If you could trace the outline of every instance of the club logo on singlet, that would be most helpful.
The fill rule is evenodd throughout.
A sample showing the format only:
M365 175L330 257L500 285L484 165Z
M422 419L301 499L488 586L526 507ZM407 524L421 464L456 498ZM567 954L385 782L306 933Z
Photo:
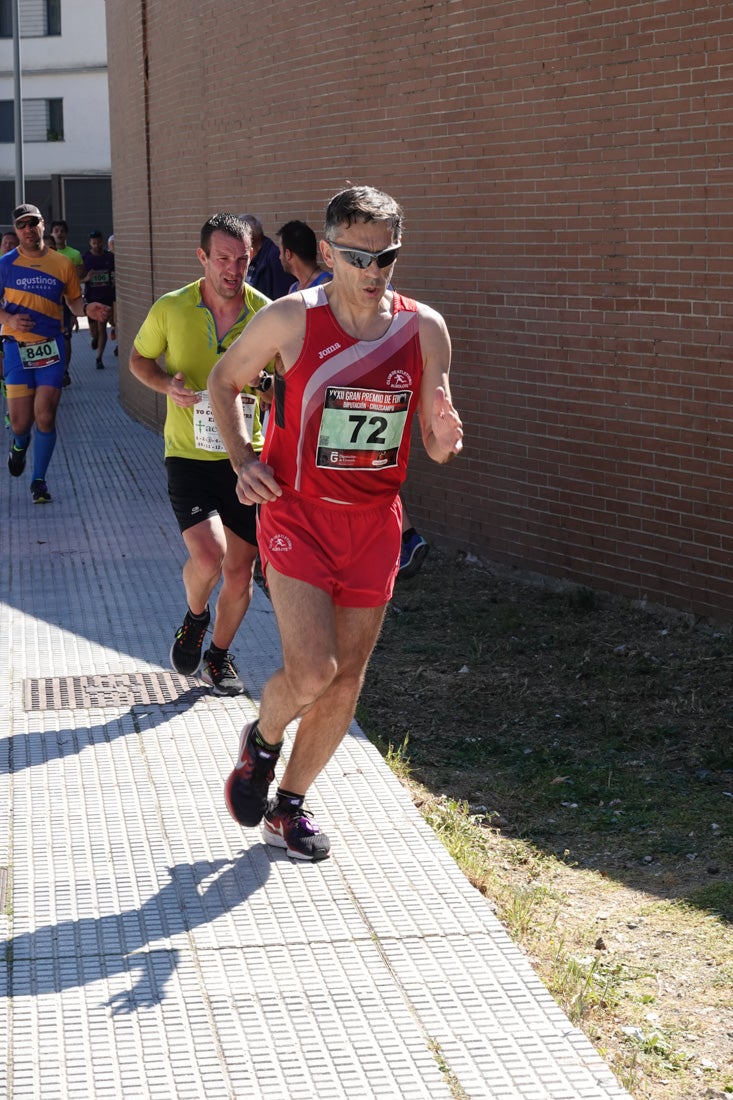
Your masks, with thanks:
M270 551L275 553L282 552L287 552L292 550L292 542L288 536L281 534L276 534L271 537L268 545Z
M411 387L412 383L411 375L407 371L400 369L396 369L391 371L387 377L387 385L394 389L402 389Z

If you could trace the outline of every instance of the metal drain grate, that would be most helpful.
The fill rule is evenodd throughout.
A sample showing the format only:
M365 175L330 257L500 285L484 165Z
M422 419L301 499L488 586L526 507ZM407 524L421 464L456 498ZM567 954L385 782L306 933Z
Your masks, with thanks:
M181 676L174 673L162 672L158 673L120 674L29 679L24 682L23 703L25 711L38 711L67 709L116 708L138 705L161 705L175 703L183 695L194 689L204 691L195 679Z

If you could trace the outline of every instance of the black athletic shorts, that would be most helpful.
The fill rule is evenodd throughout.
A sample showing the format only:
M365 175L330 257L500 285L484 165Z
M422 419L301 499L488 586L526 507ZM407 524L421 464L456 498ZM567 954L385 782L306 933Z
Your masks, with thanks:
M165 459L168 478L168 493L181 533L218 513L225 526L251 545L256 546L256 505L242 505L236 495L236 475L227 459L210 461L170 457Z

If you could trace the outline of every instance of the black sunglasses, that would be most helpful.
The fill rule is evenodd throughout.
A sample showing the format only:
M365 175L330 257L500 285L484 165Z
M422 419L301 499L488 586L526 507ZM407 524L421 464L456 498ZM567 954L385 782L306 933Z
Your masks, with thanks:
M372 262L376 262L378 268L382 269L391 265L397 257L401 244L394 244L385 249L378 252L372 252L340 245L326 238L333 249L343 254L346 261L355 268L363 270L369 267Z

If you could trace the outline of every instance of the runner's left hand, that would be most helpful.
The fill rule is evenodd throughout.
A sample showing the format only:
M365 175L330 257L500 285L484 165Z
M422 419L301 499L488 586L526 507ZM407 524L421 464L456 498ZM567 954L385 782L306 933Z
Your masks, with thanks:
M440 448L452 455L460 453L463 446L463 429L461 420L442 386L438 386L435 391L433 403L432 418L431 424L433 435Z

